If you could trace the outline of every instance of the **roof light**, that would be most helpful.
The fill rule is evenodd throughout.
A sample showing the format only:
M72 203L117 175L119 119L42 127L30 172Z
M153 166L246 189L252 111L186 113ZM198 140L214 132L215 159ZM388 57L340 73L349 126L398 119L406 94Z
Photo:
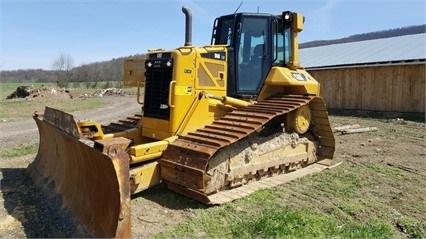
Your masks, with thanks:
M286 11L282 13L282 17L285 25L290 26L293 21L293 13L289 11Z

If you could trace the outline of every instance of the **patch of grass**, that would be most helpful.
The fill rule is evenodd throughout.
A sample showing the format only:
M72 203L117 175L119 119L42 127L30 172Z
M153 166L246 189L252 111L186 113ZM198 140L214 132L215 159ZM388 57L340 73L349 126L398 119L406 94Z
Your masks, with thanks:
M336 170L332 171L325 171L317 174L312 175L312 179L309 181L314 184L312 190L321 192L322 193L326 193L335 197L340 197L351 198L358 197L357 190L358 189L363 186L364 182L357 175L350 171L346 170Z
M297 209L289 207L283 207L277 204L274 207L260 210L255 213L249 212L244 210L241 203L235 202L222 207L211 208L207 210L201 210L197 211L197 216L178 225L171 230L166 231L155 236L155 238L264 238L391 238L394 234L393 227L388 223L375 219L364 222L350 220L342 224L335 218L331 215L322 213L309 208L303 208Z
M80 98L69 100L71 99L59 99L52 98L48 99L42 100L27 101L24 99L0 100L0 118L29 118L33 115L34 111L43 111L46 105L47 106L68 112L73 112L77 111L84 110L94 109L102 106L106 102L101 98L87 98L78 99Z
M34 145L30 145L13 148L12 149L6 150L0 153L0 156L4 158L8 158L24 156L30 154L37 153L38 148L38 144L32 144Z
M402 217L398 220L397 225L401 232L405 233L409 238L426 238L426 223L424 222L422 223L415 219L415 218L404 216L406 217Z
M224 205L197 209L194 210L195 216L191 216L191 218L179 224L168 230L165 230L161 233L153 236L153 238L225 238L230 237L232 233L230 225L237 223L241 223L251 217L251 211L246 209L247 204L251 205L255 205L260 202L256 200L252 200L251 195L250 197L246 197ZM260 205L251 209L261 208Z
M272 206L275 204L275 200L279 197L280 197L278 188L265 188L267 189L258 190L254 192L248 197L241 198L239 201L243 201L241 202L246 203L252 204L259 203L258 207L259 206L262 205L265 207Z
M372 163L367 165L368 168L373 170L376 172L381 173L385 175L394 177L398 178L402 178L406 177L406 173L400 169L393 167L388 166L384 164L378 163Z
M392 225L381 220L377 219L373 219L366 222L361 222L353 221L346 224L340 227L337 234L333 236L336 237L337 236L343 238L390 238L394 235L394 231Z
M236 223L232 229L232 236L239 238L337 238L389 238L395 233L391 225L385 222L375 219L365 222L361 222L354 220L347 219L343 224L332 215L318 212L310 208L303 208L297 209L288 207L280 208L275 207L262 212L261 214L247 220L242 221L242 223ZM359 205L350 205L355 210L359 209Z
M360 202L353 200L337 200L336 204L335 202L336 207L333 211L333 215L334 215L342 220L350 220L356 217L360 214L363 214L366 209L365 208Z
M264 211L259 215L251 219L245 220L241 222L234 223L231 229L233 236L239 238L310 238L327 238L336 234L337 230L336 222L328 215L322 214L305 209L299 210L295 210L287 207L280 209L275 208Z

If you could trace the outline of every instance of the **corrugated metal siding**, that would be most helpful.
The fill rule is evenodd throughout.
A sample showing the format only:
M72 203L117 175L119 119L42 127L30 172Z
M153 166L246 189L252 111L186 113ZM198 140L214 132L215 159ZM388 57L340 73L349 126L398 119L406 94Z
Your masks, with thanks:
M358 65L388 62L422 60L426 59L426 33L420 34L410 35L388 38L371 40L356 42L338 44L316 47L300 49L300 61L305 68L351 65Z

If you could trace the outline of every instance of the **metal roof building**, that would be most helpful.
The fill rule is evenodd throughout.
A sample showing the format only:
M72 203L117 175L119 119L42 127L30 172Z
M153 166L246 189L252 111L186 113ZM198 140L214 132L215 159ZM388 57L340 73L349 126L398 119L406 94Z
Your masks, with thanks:
M321 85L321 95L327 104L327 108L408 113L425 113L426 65L426 33L394 37L330 45L300 49L300 62L307 70Z
M426 58L426 33L418 34L379 39L329 45L300 49L300 62L307 68L337 67L348 66L372 64L391 64L417 62L424 62Z

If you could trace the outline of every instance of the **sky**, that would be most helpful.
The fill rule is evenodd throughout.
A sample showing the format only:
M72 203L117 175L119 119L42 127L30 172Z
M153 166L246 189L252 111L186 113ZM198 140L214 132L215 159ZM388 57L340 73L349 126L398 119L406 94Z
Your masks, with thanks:
M0 0L0 70L37 69L50 70L55 59L62 54L72 57L75 66L143 53L150 49L174 49L184 44L184 16L181 10L182 6L190 7L193 17L193 45L201 46L210 44L213 22L216 17L234 13L239 6L238 12L254 12L278 14L287 10L302 13L305 17L305 28L299 35L300 42L343 38L351 35L416 25L425 24L426 0Z

